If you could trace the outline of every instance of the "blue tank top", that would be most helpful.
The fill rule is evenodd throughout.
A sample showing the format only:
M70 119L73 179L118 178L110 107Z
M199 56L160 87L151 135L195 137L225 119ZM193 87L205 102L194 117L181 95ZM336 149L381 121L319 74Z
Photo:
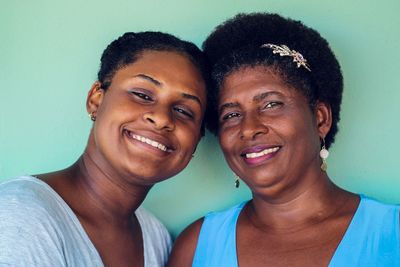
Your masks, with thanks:
M337 248L329 264L329 267L364 266L400 266L400 206L384 204L366 197L360 196L361 200L349 226ZM200 233L192 266L195 267L237 267L236 242L236 226L239 215L246 202L240 204L222 212L213 212L206 215Z

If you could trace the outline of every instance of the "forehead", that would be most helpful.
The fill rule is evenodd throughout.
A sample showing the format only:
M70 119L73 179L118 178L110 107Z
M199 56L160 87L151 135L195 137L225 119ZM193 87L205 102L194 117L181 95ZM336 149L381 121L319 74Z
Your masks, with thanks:
M125 79L139 74L143 74L153 78L167 87L175 88L193 94L204 97L205 99L205 83L199 70L184 53L168 51L144 50L139 56L136 61L122 68L116 72L112 80L112 82Z
M219 99L221 103L233 98L241 98L247 96L253 96L266 91L276 91L282 94L290 96L296 94L294 89L284 82L280 75L268 68L263 66L258 66L254 67L244 67L234 71L225 77L221 86L219 94Z

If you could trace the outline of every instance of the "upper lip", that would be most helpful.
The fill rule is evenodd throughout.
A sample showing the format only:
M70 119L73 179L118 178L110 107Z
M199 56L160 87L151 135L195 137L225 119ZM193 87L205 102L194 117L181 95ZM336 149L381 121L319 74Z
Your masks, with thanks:
M242 150L241 154L240 154L242 157L246 155L246 154L253 153L257 153L262 151L266 149L277 147L282 147L279 145L269 145L259 144L261 145L256 145L248 147Z
M169 139L164 136L153 132L147 131L143 131L131 130L127 128L123 129L127 131L131 134L141 136L166 146L167 150L172 151L174 151L176 148Z

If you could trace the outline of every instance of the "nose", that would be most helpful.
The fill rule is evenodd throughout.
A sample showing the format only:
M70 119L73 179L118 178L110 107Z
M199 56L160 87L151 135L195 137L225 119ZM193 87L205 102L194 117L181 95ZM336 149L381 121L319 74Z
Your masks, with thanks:
M145 113L144 113L143 117L146 122L151 124L152 126L158 130L174 131L175 127L175 122L171 111L165 108L161 108L155 109L155 108L151 110Z
M254 140L258 137L256 136L262 135L268 132L268 127L262 122L258 116L258 114L247 114L243 116L241 123L240 134L240 138L243 140Z

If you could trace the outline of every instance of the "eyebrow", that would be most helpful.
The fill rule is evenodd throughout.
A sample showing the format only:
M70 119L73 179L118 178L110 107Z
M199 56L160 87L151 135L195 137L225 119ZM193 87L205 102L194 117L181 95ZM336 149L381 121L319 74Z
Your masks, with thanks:
M257 95L252 98L253 102L259 102L266 98L267 97L273 95L280 95L280 93L273 91L269 91ZM230 102L223 104L219 109L219 113L222 113L223 110L227 108L233 108L238 107L241 105L237 102Z
M134 76L134 77L140 78L150 82L157 86L162 86L162 83L159 81L147 75L143 74L139 74Z
M196 96L190 94L184 93L181 94L184 98L196 101L202 108L202 104L199 98Z
M235 102L229 102L227 103L226 103L222 105L221 106L219 109L219 113L222 113L223 110L229 108L238 107L239 105L239 103Z
M150 82L157 86L161 87L164 85L159 81L150 76L143 74L139 74L134 76L134 77L140 78ZM182 93L180 94L184 97L183 98L192 100L196 101L202 108L202 104L199 98L196 96L186 93Z
M266 98L267 97L273 95L281 95L280 93L273 91L267 91L269 92L265 92L257 95L253 97L253 101L255 102L259 102Z

